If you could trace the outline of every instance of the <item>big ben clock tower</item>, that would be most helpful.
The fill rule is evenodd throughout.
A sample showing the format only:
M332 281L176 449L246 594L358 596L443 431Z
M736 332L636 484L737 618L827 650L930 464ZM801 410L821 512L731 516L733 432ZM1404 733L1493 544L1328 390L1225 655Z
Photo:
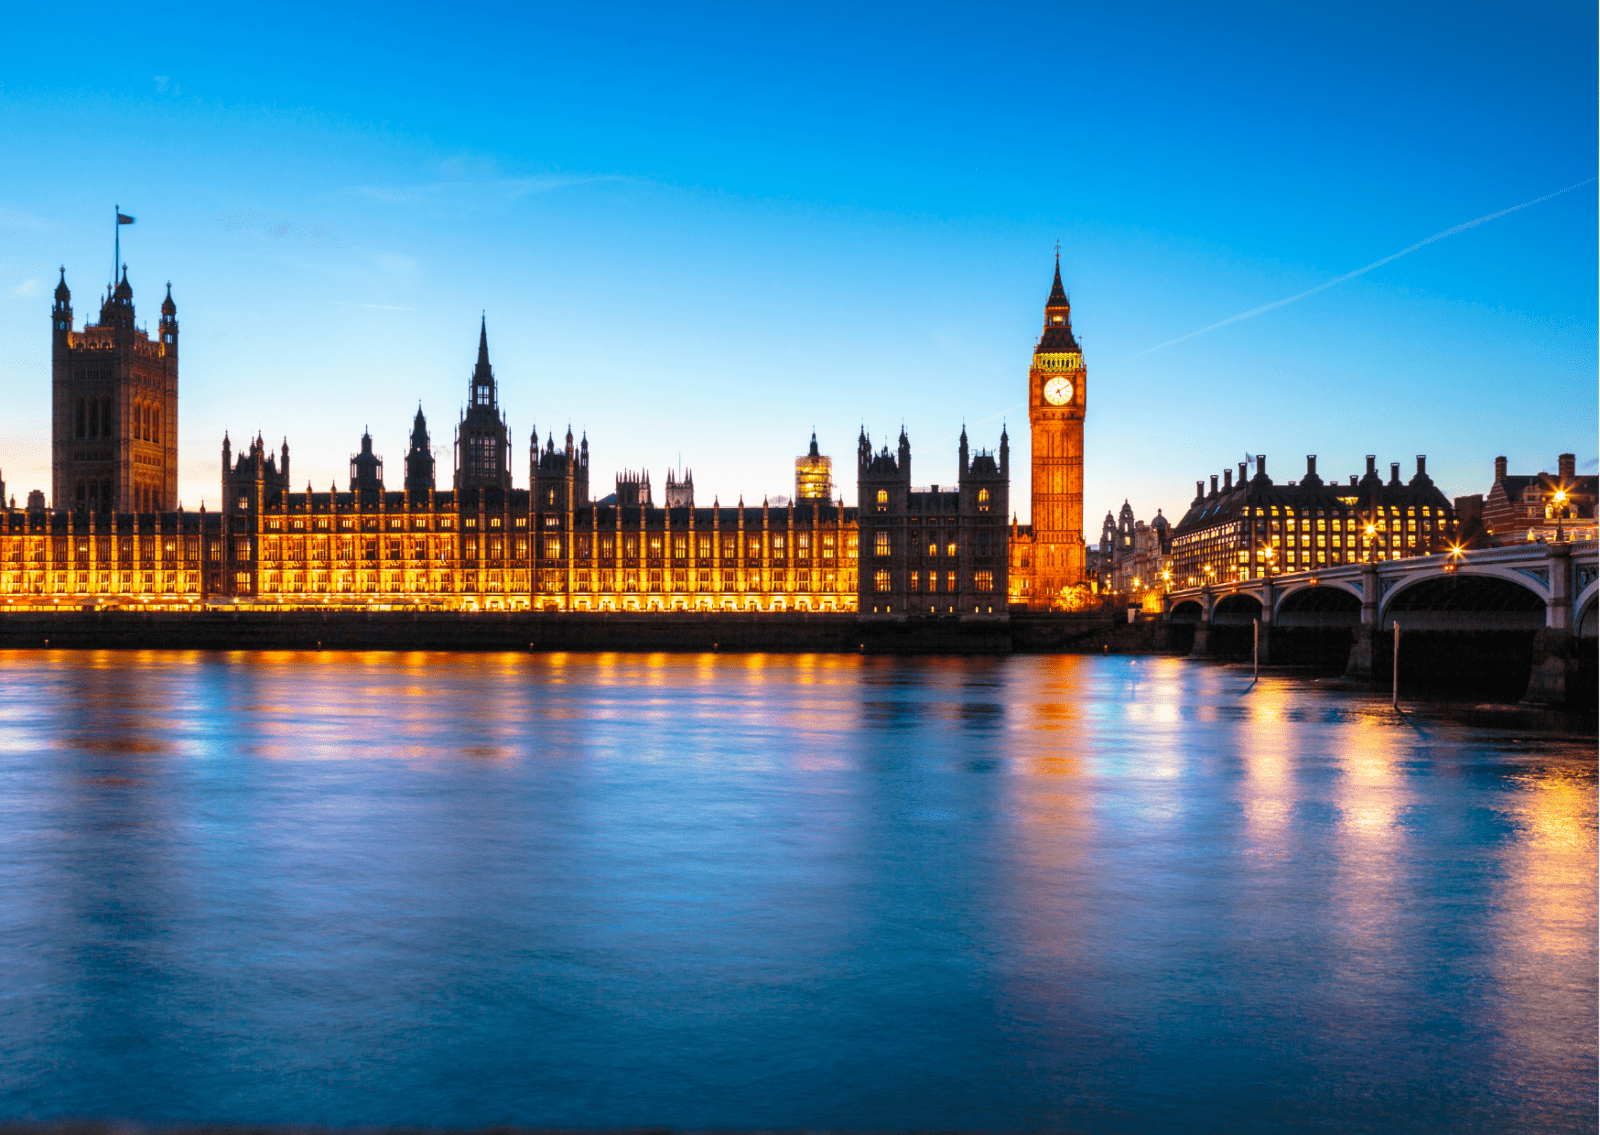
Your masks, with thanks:
M1053 286L1045 307L1045 327L1036 347L1029 373L1029 414L1032 448L1032 584L1028 606L1045 609L1060 605L1065 589L1080 585L1085 579L1085 544L1083 536L1083 430L1086 407L1086 368L1070 324L1070 304L1061 281L1058 252Z

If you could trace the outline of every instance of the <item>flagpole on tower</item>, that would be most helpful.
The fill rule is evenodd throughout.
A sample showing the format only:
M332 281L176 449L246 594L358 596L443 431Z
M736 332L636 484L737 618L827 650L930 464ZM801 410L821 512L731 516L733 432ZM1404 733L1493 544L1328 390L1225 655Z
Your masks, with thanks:
M118 263L120 263L120 232L121 222L120 205L116 205L114 211L114 254L113 271L111 279L111 286L114 291L116 283Z

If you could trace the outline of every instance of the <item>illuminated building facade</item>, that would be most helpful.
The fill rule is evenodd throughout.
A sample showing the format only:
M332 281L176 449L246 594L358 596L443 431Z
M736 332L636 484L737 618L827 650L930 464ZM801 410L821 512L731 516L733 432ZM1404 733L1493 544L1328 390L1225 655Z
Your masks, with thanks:
M588 441L530 438L528 489L513 489L485 329L480 327L479 359L469 384L469 406L457 431L455 489L438 490L426 419L419 407L413 422L403 490L389 490L369 433L350 459L348 491L292 491L289 444L272 453L259 435L236 456L226 435L221 452L222 510L119 512L84 497L84 508L46 510L41 494L30 494L29 508L0 510L0 599L7 608L240 606L261 607L601 610L855 611L858 585L856 515L839 501L812 500L781 507L695 507L692 477L669 478L666 508L653 505L647 473L621 473L613 496L597 503L590 498Z
M861 565L860 613L885 616L928 615L986 616L1006 614L1008 587L1008 438L1002 429L998 455L983 451L971 455L964 427L960 436L958 484L954 487L912 488L910 443L902 428L896 454L884 447L875 455L865 429L858 441L858 506Z
M124 265L120 281L106 292L98 322L74 331L71 296L62 271L52 306L52 500L57 507L114 512L158 512L176 507L178 419L178 322L169 284L154 341L136 325L132 291Z
M795 499L799 501L832 500L834 495L831 458L820 454L815 432L812 433L808 454L795 459Z
M1074 592L1085 583L1086 547L1083 535L1083 436L1086 407L1086 370L1081 349L1072 332L1070 304L1061 280L1058 253L1052 289L1046 302L1044 329L1036 345L1028 378L1028 402L1031 433L1031 525L1015 526L1010 553L1010 602L1036 609L1049 609L1075 605Z
M1596 503L1598 478L1593 474L1578 476L1575 467L1575 454L1559 454L1557 474L1545 472L1528 475L1509 475L1507 457L1495 458L1495 480L1482 505L1482 522L1489 541L1496 545L1529 541L1556 541L1558 529L1563 540L1591 540L1597 537Z
M1312 571L1320 567L1428 555L1449 550L1456 540L1456 517L1451 503L1426 474L1426 458L1418 456L1415 476L1403 483L1396 462L1386 483L1377 472L1375 458L1369 454L1364 477L1351 476L1348 484L1326 483L1316 474L1316 456L1307 457L1307 472L1300 481L1276 486L1265 473L1266 456L1257 457L1256 475L1247 479L1247 463L1239 463L1237 484L1231 469L1224 472L1222 486L1213 475L1208 493L1203 482L1196 482L1197 496L1172 533L1172 587L1177 588L1256 578L1278 573Z

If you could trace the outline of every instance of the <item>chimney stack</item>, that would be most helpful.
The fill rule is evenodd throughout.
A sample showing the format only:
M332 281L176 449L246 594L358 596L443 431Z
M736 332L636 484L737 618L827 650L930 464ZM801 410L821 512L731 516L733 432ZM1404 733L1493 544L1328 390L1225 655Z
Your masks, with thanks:
M1223 475L1223 492L1231 492L1233 485L1233 474L1231 469L1226 469Z
M1248 478L1247 472L1248 466L1246 462L1240 462L1238 465L1238 482L1242 487Z
M1257 466L1257 476L1262 477L1266 477L1266 457L1264 454L1256 456Z
M1375 455L1366 455L1366 476L1376 476L1376 462Z
M1416 455L1416 473L1418 477L1422 477L1426 476L1426 455Z
M1558 456L1558 475L1565 480L1569 480L1575 477L1575 453L1565 453Z
M1218 479L1217 475L1211 475L1210 479L1211 485L1211 496L1217 496Z
M1391 476L1390 485L1396 485L1400 484L1399 470L1400 466L1400 462L1391 462Z
M1317 459L1316 455L1307 455L1306 477L1311 477L1316 476L1317 472L1316 465Z
M1507 458L1504 456L1497 456L1494 462L1495 478L1496 482L1503 481L1507 475Z

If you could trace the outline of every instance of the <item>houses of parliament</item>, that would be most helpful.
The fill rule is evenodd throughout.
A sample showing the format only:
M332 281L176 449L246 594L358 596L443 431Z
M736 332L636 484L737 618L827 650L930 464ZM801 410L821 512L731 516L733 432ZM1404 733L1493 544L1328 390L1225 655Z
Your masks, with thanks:
M1033 526L1009 518L1009 439L1002 428L997 451L972 450L962 429L956 485L912 486L909 437L875 449L864 427L858 439L856 503L847 504L815 439L796 462L794 497L751 503L696 502L692 474L669 473L657 503L648 473L619 472L606 496L593 495L589 438L529 432L525 488L514 485L515 448L482 322L449 470L437 469L428 421L418 406L400 478L388 478L368 434L350 460L347 486L294 488L287 440L274 452L261 437L220 441L221 509L188 511L177 505L180 332L170 284L154 338L138 326L126 265L102 298L98 322L76 327L64 268L52 308L52 496L33 491L22 508L0 491L0 610L265 608L613 611L833 611L873 618L1004 616L1013 606L1056 607L1083 581L1082 474L1086 371L1072 329L1059 260L1028 377Z

